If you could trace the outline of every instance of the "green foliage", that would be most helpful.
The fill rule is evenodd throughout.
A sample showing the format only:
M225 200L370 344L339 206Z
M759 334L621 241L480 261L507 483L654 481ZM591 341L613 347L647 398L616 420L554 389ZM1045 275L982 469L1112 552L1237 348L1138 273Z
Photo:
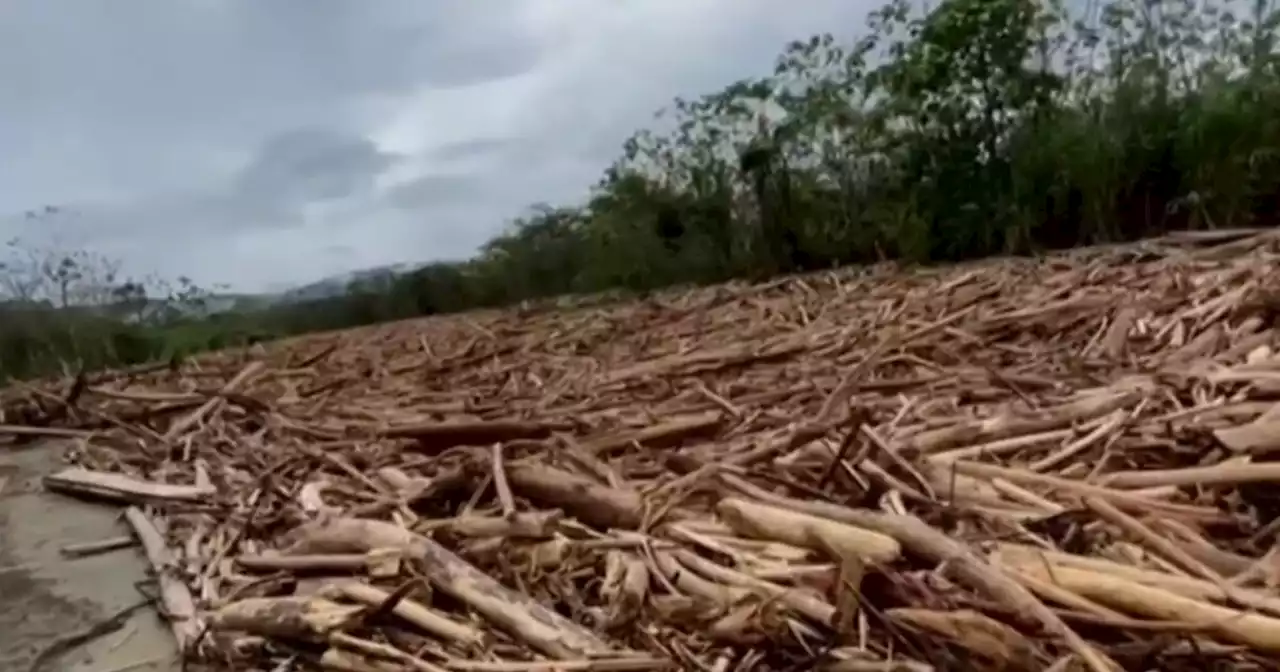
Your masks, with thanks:
M1243 4L1222 0L1099 0L1077 16L1054 0L943 0L927 11L894 0L868 18L867 30L856 40L821 34L786 45L773 71L692 100L678 99L658 116L654 128L633 135L582 204L534 207L465 263L437 263L400 277L356 284L346 296L213 318L176 315L120 326L119 314L139 314L147 293L119 285L110 302L116 321L65 329L60 341L31 342L49 319L22 283L8 282L27 332L0 326L0 373L48 370L49 358L90 363L171 355L283 335L567 294L655 288L891 259L924 263L1124 241L1169 230L1273 225L1280 196L1280 79L1276 37L1280 16L1269 0ZM83 280L88 265L78 257L70 263L35 256L32 267L51 289L43 294L67 306L70 286ZM100 342L80 334L102 332Z
M470 306L613 288L644 289L896 258L917 262L935 262L1129 240L1173 229L1270 225L1280 191L1280 122L1270 111L1280 100L1275 34L1280 15L1263 0L1247 7L1213 0L1207 6L1187 0L1114 0L1079 18L1055 3L1036 0L945 0L926 13L895 0L869 17L867 36L846 42L824 34L788 45L769 76L739 82L697 100L678 100L660 115L657 129L636 133L582 206L537 209L458 270L471 281L460 293Z
M85 251L33 245L15 239L7 244L0 262L0 381L165 359L170 360L203 351L246 344L280 335L263 331L256 321L237 314L207 315L204 311L207 293L184 277L175 286L151 280L119 279L114 262ZM53 224L46 219L59 213L55 208L27 215L45 225Z

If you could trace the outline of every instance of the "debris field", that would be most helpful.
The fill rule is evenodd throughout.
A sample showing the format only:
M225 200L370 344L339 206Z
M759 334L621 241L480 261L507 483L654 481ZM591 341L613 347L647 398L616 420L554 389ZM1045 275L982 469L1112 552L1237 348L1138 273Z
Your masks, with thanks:
M45 479L45 488L118 506L155 573L157 611L170 623L190 669L511 672L674 670L830 670L835 671L1280 669L1280 488L1280 347L1273 324L1280 311L1280 235L1271 231L1192 232L1129 245L909 271L891 265L655 294L628 302L570 302L430 318L299 338L172 364L15 385L3 391L0 448L51 439L68 446L68 468ZM136 552L107 539L101 552Z

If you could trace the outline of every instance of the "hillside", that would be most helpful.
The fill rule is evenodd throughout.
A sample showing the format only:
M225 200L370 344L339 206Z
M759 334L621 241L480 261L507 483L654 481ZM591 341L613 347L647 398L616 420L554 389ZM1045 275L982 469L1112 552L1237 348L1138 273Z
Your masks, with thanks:
M302 302L341 297L348 293L353 283L389 284L399 277L412 272L425 265L404 263L360 269L325 277L321 279L292 288L270 297L276 300L287 302Z
M1280 365L1273 323L1280 233L1227 232L919 271L831 272L657 294L646 300L594 308L475 312L306 336L247 351L216 352L175 371L118 373L7 390L1 434L12 443L44 435L74 438L73 462L85 469L45 481L64 492L108 489L124 502L149 500L156 524L183 573L162 600L189 654L218 669L270 669L292 655L350 669L380 669L378 659L421 670L552 669L646 669L954 669L962 657L968 669L1264 669L1280 645L1280 613L1263 566L1274 522L1274 373Z
M1009 254L1035 256L1079 246L1129 242L1163 234L1274 225L1280 194L1280 11L1267 4L1107 1L1084 6L1004 0L953 0L925 7L896 1L868 14L866 27L800 38L782 47L773 68L695 97L678 98L623 144L579 201L529 207L467 260L371 269L324 279L281 295L255 298L253 309L210 314L199 299L217 288L142 286L93 266L116 267L90 250L50 256L15 248L16 259L0 262L0 293L4 298L96 296L109 314L128 314L141 298L180 308L129 322L38 313L0 323L0 378L29 378L53 372L179 359L189 353L338 328L599 293L631 294L850 266L942 264ZM423 216L422 248L394 252L432 260L435 220Z

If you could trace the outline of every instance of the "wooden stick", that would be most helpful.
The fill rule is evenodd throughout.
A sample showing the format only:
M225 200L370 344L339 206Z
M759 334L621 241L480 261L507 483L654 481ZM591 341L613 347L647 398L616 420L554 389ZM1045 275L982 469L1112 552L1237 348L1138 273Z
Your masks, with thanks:
M248 598L229 603L221 607L210 616L210 624L213 629L240 631L258 635L306 641L324 641L331 633L355 623L363 611L362 607L340 604L315 596L285 596Z
M151 501L174 501L195 502L214 496L217 492L212 486L204 487L193 485L181 485L147 482L118 473L100 472L82 468L69 468L44 477L43 482L46 488L66 494L100 498L129 503L143 503Z
M163 435L164 440L173 440L188 429L204 420L214 409L225 401L224 397L246 384L262 371L265 365L262 361L253 361L248 364L219 390L218 394L210 398L192 412L173 423Z
M511 519L515 517L517 513L515 501L507 477L502 447L502 443L494 443L491 450L491 464L494 488L497 493L502 510L504 518Z
M748 536L769 539L821 551L825 548L818 539L824 540L829 547L871 563L889 563L901 556L902 548L898 541L889 536L863 528L791 510L765 505L739 498L721 499L716 508L722 519L738 532Z
M1226 639L1267 652L1280 652L1280 619L1215 605L1150 586L1143 585L1112 575L1066 566L1038 567L1028 564L1018 569L1033 574L1041 580L1053 583L1088 598L1118 609L1160 620L1189 623L1212 630Z
M307 523L293 532L296 541L288 553L319 553L366 552L375 548L400 548L407 556L423 561L423 571L432 584L445 593L469 605L492 622L511 632L547 655L568 660L595 653L608 654L611 648L593 633L533 600L502 585L447 549L424 537L383 521L346 518L336 518Z
M198 616L190 590L178 575L179 568L158 530L145 513L136 507L127 507L123 513L142 546L146 556L159 583L165 618L169 621L179 652L184 652L194 645L203 629L203 624Z
M585 523L602 528L636 529L643 521L643 505L641 497L634 490L610 487L575 473L536 464L520 463L508 465L506 472L513 489L527 499L547 505L562 508Z
M138 540L132 536L122 536L102 540L68 545L60 549L61 553L69 557L79 558L129 547L137 544Z
M1113 672L1118 666L1080 636L1017 581L1005 574L997 567L985 562L960 543L913 516L895 516L819 502L801 502L770 493L733 475L721 474L724 480L737 489L788 509L826 517L875 531L895 539L907 550L953 568L959 579L1009 607L1013 613L1038 624L1064 641L1093 672Z
M390 611L401 619L445 640L468 646L482 645L487 639L484 633L468 624L460 623L444 615L409 598L405 597L399 600ZM336 582L335 590L348 599L373 607L380 606L388 600L391 594L381 589L359 581L348 580Z

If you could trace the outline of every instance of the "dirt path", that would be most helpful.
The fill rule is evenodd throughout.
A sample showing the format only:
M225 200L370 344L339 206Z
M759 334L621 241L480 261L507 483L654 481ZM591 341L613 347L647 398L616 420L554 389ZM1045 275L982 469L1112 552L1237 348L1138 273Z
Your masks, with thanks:
M137 549L129 548L78 559L65 559L59 549L70 544L96 541L129 533L114 507L91 505L43 491L39 478L60 466L57 447L48 446L0 453L0 671L28 672L40 658L39 672L169 672L178 670L171 636L150 605L134 611L122 628L69 648L59 657L41 653L86 633L123 610L145 599L142 591L154 590L146 581L146 563Z

